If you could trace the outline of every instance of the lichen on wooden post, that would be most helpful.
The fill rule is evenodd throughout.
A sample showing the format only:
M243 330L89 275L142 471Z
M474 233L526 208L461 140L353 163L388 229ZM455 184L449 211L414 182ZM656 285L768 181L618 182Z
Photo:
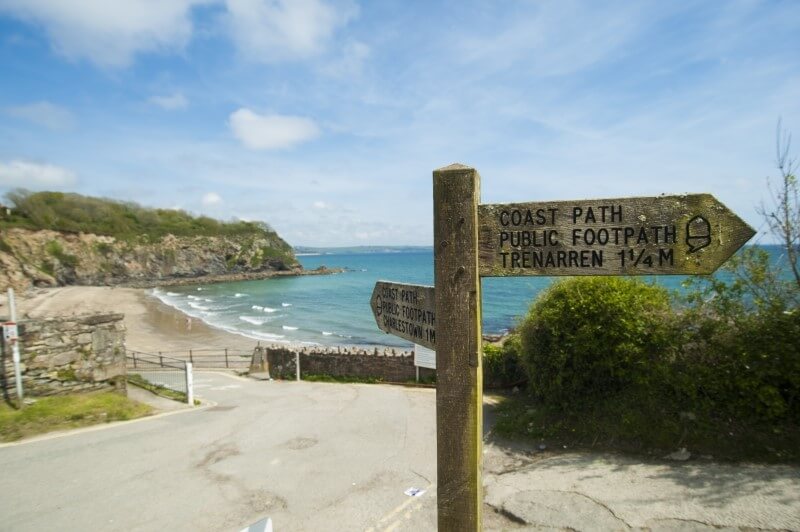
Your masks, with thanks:
M443 531L475 531L481 529L482 488L481 481L482 437L482 396L480 290L480 279L478 273L478 232L477 207L479 202L480 178L476 169L456 164L433 171L435 290L437 322L436 326L437 416L438 530Z

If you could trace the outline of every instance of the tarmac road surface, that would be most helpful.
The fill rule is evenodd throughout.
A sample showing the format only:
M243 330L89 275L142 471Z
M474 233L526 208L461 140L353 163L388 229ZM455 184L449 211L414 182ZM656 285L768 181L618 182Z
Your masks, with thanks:
M0 466L6 487L0 501L0 530L115 530L236 531L265 517L271 517L276 531L389 530L426 531L436 529L435 390L395 386L247 380L223 373L196 372L196 395L216 403L213 407L178 411L162 416L23 443L0 446ZM527 447L500 442L490 436L484 451L484 529L489 530L663 530L690 531L774 529L800 530L800 468L794 466L734 465L692 460L678 463L607 454L564 451L538 453ZM403 493L411 487L426 490L419 498Z
M0 500L0 530L182 530L203 531L238 530L269 515L277 530L364 530L376 525L390 527L398 519L418 530L435 530L435 486L435 431L434 390L374 385L250 381L221 373L195 373L196 395L217 402L217 406L71 435L0 448L0 466L8 488ZM411 498L403 493L410 487L427 489L426 495Z

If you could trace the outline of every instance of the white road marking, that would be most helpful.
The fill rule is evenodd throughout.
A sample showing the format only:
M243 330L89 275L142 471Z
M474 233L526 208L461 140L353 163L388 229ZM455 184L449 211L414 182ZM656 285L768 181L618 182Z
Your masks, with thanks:
M369 528L366 532L374 532L378 530L391 531L396 529L404 518L409 518L409 514L422 506L423 497L409 497L407 500L385 515L376 523L375 527ZM419 503L404 516L399 516L400 513L414 503ZM424 488L427 491L434 487L433 482ZM396 517L398 518L392 522L392 521Z

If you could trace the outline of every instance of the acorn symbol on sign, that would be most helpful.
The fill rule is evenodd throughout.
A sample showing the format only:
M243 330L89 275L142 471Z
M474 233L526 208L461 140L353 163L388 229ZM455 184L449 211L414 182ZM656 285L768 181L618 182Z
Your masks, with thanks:
M709 245L711 241L711 229L709 221L702 216L698 215L689 220L686 226L686 242L689 247L689 253L693 253Z

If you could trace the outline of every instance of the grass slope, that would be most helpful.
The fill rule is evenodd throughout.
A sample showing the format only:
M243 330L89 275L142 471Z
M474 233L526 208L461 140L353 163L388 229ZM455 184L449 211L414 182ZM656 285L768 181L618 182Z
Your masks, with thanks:
M0 441L7 442L48 432L75 428L102 423L132 419L148 415L153 412L150 406L129 399L116 393L105 392L101 393L46 397L39 399L33 404L19 410L5 404L0 404Z

